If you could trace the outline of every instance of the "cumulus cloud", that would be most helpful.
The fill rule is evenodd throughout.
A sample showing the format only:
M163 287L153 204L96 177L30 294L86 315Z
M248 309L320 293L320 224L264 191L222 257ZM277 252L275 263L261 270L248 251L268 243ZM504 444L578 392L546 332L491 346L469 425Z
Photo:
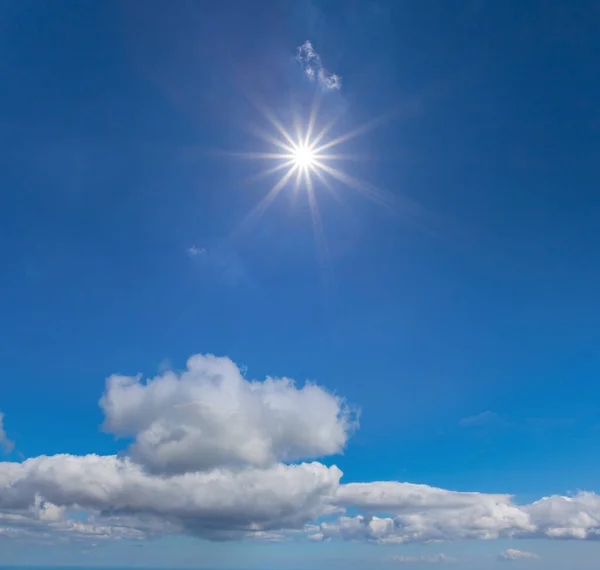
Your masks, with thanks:
M106 417L103 429L116 435L135 438L130 450L131 457L154 472L179 473L223 467L257 466L266 467L281 461L294 461L341 453L356 422L355 417L342 399L313 384L297 387L293 380L268 378L264 382L248 381L229 358L197 355L189 359L186 372L166 372L144 383L140 377L114 376L108 378L106 392L100 402Z
M320 55L315 51L311 42L307 40L302 45L297 48L297 54L296 58L302 65L305 75L312 81L316 81L320 87L326 90L340 90L342 83L342 78L338 75L328 72L324 67Z
M531 538L596 539L600 537L600 497L594 493L581 492L572 497L550 496L528 505L516 505L510 495L456 492L427 486L396 482L374 482L367 483L340 485L332 501L335 505L359 510L363 513L352 517L342 516L333 521L322 522L318 532L324 539L337 539L385 544L473 539L489 540L504 537Z
M528 514L511 502L511 496L505 495L455 492L423 485L381 481L382 482L346 484L340 487L334 499L335 504L361 511L366 514L352 517L342 516L337 521L322 523L320 531L325 537L370 541L383 544L465 539L490 539L519 532L532 532L536 529L530 522Z
M587 491L571 496L549 496L530 504L517 505L511 495L456 491L396 481L341 484L342 471L310 459L342 452L357 421L343 399L314 384L299 386L287 378L250 381L230 359L198 355L191 358L183 372L164 371L153 379L116 375L109 378L100 404L105 414L104 430L132 441L126 453L113 456L73 455L38 456L19 462L0 462L0 537L21 540L58 536L78 540L137 540L160 535L186 534L214 540L251 539L273 542L294 538L314 541L345 540L384 544L501 538L596 539L600 537L600 496Z
M396 556L392 557L392 562L413 564L422 563L454 563L459 561L455 558L448 556L443 553L438 554L417 556Z
M530 552L522 551L514 549L508 549L498 555L499 560L504 561L511 561L528 559L531 560L536 560L540 558L538 555Z
M332 502L340 507L357 509L363 513L352 517L342 516L335 520L321 523L319 532L323 539L331 538L366 541L383 544L466 539L496 539L500 537L594 539L600 537L600 497L594 493L581 492L572 497L556 496L547 497L528 505L516 505L510 495L455 492L423 485L395 482L375 482L367 483L340 485Z
M14 448L14 442L9 439L4 428L4 414L0 412L0 449L5 453L10 453Z
M150 529L160 533L186 533L209 538L238 538L253 532L303 528L304 524L322 515L328 498L336 489L342 472L336 467L327 467L318 463L305 463L297 465L276 465L267 469L248 468L234 471L220 469L166 477L149 474L128 458L91 455L85 456L58 455L50 457L41 456L19 463L0 463L0 511L17 522L20 527L29 530L41 521L64 523L66 510L95 512L96 525L105 529L116 526L129 530L132 536L151 534ZM111 513L111 520L102 519L101 513Z
M530 505L523 507L536 527L538 533L549 538L596 539L600 537L600 498L597 494L589 492L581 492L572 497L556 496L546 497Z

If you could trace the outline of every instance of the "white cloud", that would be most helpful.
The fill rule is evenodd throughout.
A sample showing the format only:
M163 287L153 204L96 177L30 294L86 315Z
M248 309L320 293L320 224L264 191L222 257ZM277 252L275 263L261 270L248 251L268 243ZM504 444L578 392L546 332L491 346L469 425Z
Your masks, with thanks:
M592 539L600 537L600 496L589 492L581 492L572 497L556 496L546 497L530 505L523 507L535 525L539 534L552 538Z
M341 485L333 501L340 507L356 509L366 514L353 517L340 517L337 521L321 524L321 533L327 537L335 537L350 540L364 540L379 543L400 543L466 539L491 539L520 532L531 532L535 530L529 519L529 515L511 502L511 496L505 495L455 492L423 485L383 481L379 482Z
M45 522L47 527L70 525L74 531L105 535L109 532L142 536L157 533L186 533L208 538L241 538L248 534L285 529L302 529L305 524L321 516L328 501L338 484L341 473L336 466L330 468L318 463L305 463L297 465L276 465L267 469L248 468L234 471L220 469L170 476L157 476L146 473L143 468L127 458L91 455L85 456L58 455L37 457L21 463L0 463L0 509L6 520L0 519L0 526L30 530ZM66 519L67 512L81 510L93 513L94 524Z
M550 496L528 505L516 505L510 495L493 495L481 493L462 493L421 485L388 481L380 481L372 483L352 483L340 486L332 502L340 507L357 509L363 513L352 517L342 516L336 520L321 523L319 531L323 538L373 542L381 544L440 541L467 539L492 540L500 537L594 539L600 538L600 497L594 493L582 492L572 497Z
M10 453L14 448L14 442L9 439L4 428L4 414L0 412L0 449L6 453Z
M207 255L207 250L202 247L192 246L186 249L189 256L194 257L202 257Z
M600 539L600 496L586 491L570 497L550 496L530 504L517 505L510 495L461 492L396 481L340 484L341 470L317 462L293 464L286 463L342 452L355 423L354 417L342 399L311 383L299 388L290 379L270 379L260 382L248 380L230 359L196 355L189 360L185 372L166 371L145 383L140 377L110 376L101 404L105 414L105 430L132 440L128 456L64 455L34 457L20 463L0 462L0 537L20 540L54 537L93 541L143 538L167 534L187 534L215 540L251 538L269 542L301 538L313 541L346 540L388 544L498 538Z
M522 551L514 549L508 549L498 555L499 560L504 561L511 561L528 559L531 560L536 560L540 558L538 555L530 552Z
M443 553L430 555L412 556L395 556L391 559L393 562L414 564L419 563L455 563L459 561L455 558L448 556Z
M311 42L307 40L302 45L297 48L297 54L296 58L302 65L305 75L312 81L317 81L322 88L328 90L340 90L342 83L342 78L338 75L328 72L324 67L320 55L315 51Z
M415 484L392 481L379 481L370 483L352 483L341 486L335 498L336 503L348 507L354 507L358 509L374 513L400 513L429 508L444 509L459 509L479 505L483 501L495 503L505 503L510 500L510 496L501 494L495 495L467 492L456 492L424 485Z
M325 538L373 542L381 544L476 539L488 540L503 537L529 538L600 539L600 496L590 492L581 492L572 497L550 496L528 505L516 505L511 496L476 493L460 493L422 485L394 482L367 483L341 485L332 501L337 506L356 509L364 513L352 517L342 516L335 520L321 523L319 533Z
M355 418L342 399L313 384L296 387L293 380L268 378L262 382L250 381L243 377L238 367L228 358L198 355L188 359L187 370L181 373L167 372L143 383L141 377L113 376L108 379L106 392L100 402L106 417L103 429L116 435L135 438L130 450L131 457L154 472L178 473L222 467L238 467L246 465L266 467L280 461L293 461L341 453L355 424Z

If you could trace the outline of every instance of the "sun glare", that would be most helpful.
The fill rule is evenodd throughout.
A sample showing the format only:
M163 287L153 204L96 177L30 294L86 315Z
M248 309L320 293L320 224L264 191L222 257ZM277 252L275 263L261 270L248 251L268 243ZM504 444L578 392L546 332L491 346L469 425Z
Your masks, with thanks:
M310 147L301 144L294 147L293 158L296 167L303 168L309 168L313 167L316 159L317 158Z
M336 186L342 185L361 193L366 197L380 204L391 206L391 201L389 196L367 183L356 178L335 165L341 161L355 159L357 155L349 155L333 151L340 145L362 135L383 122L386 117L381 117L334 138L326 139L335 122L331 121L319 130L316 129L318 104L314 104L311 110L309 119L304 125L297 121L294 130L288 130L270 110L261 105L255 105L274 129L273 133L253 127L252 133L271 147L271 152L235 153L239 156L266 161L272 160L275 164L254 176L253 180L270 177L279 172L279 177L268 191L245 219L238 230L260 217L282 191L290 186L295 196L301 190L305 192L310 210L319 252L325 256L325 239L317 199L317 190L324 189L332 194L336 199L340 199Z

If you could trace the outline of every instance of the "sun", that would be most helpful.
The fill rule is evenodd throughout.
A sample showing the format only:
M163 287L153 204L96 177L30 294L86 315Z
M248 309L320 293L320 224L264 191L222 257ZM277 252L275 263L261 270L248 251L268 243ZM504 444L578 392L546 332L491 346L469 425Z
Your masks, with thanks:
M293 157L294 163L296 167L305 169L314 167L318 156L314 153L312 148L303 144L297 144L293 149L293 153L291 153Z
M323 128L317 129L318 100L313 104L308 120L303 123L297 119L291 129L287 129L271 110L255 102L256 107L275 130L270 132L257 127L251 127L252 133L270 147L267 152L252 152L234 153L235 156L256 159L262 162L271 161L274 165L263 170L251 178L254 181L280 174L271 187L257 204L248 214L234 233L238 232L260 217L284 189L291 189L295 197L302 190L307 197L318 247L322 254L326 251L325 240L317 198L317 193L324 189L341 202L337 187L343 186L359 192L368 198L382 205L389 207L392 201L389 195L374 186L351 175L339 166L342 161L361 159L359 155L350 155L338 152L337 148L350 140L363 135L389 118L385 116L377 118L339 136L327 138L337 119L330 120Z

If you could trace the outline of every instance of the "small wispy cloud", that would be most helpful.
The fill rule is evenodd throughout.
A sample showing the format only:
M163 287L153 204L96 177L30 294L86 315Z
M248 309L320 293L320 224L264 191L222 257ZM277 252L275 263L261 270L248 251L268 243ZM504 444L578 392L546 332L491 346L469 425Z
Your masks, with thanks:
M14 441L9 440L4 428L4 414L0 412L0 449L5 453L10 453L14 448Z
M532 417L519 420L513 420L496 413L488 410L479 414L461 419L459 422L459 427L477 429L481 430L500 429L541 430L546 430L555 428L560 429L568 428L576 423L574 419L570 418L540 418Z
M330 72L326 70L322 63L321 56L315 51L311 42L307 40L302 45L297 48L297 54L296 59L301 63L305 75L312 81L317 81L320 86L326 90L339 90L342 85L342 79L339 75Z
M498 559L502 561L530 560L539 560L540 558L537 554L525 551L522 551L514 549L509 549L502 552L498 555Z
M248 285L252 284L251 280L245 266L237 252L233 249L225 242L212 242L205 247L194 245L187 247L185 251L187 255L192 261L197 268L207 272L214 278L231 287L243 284Z
M496 426L500 426L508 424L507 420L498 414L489 410L473 416L460 419L459 426L464 427L479 427L477 428Z
M392 562L412 564L419 563L454 563L458 562L458 559L448 556L442 552L438 554L429 555L413 556L396 556L392 557Z
M207 255L207 250L202 247L192 246L186 249L187 253L190 257L203 257Z

